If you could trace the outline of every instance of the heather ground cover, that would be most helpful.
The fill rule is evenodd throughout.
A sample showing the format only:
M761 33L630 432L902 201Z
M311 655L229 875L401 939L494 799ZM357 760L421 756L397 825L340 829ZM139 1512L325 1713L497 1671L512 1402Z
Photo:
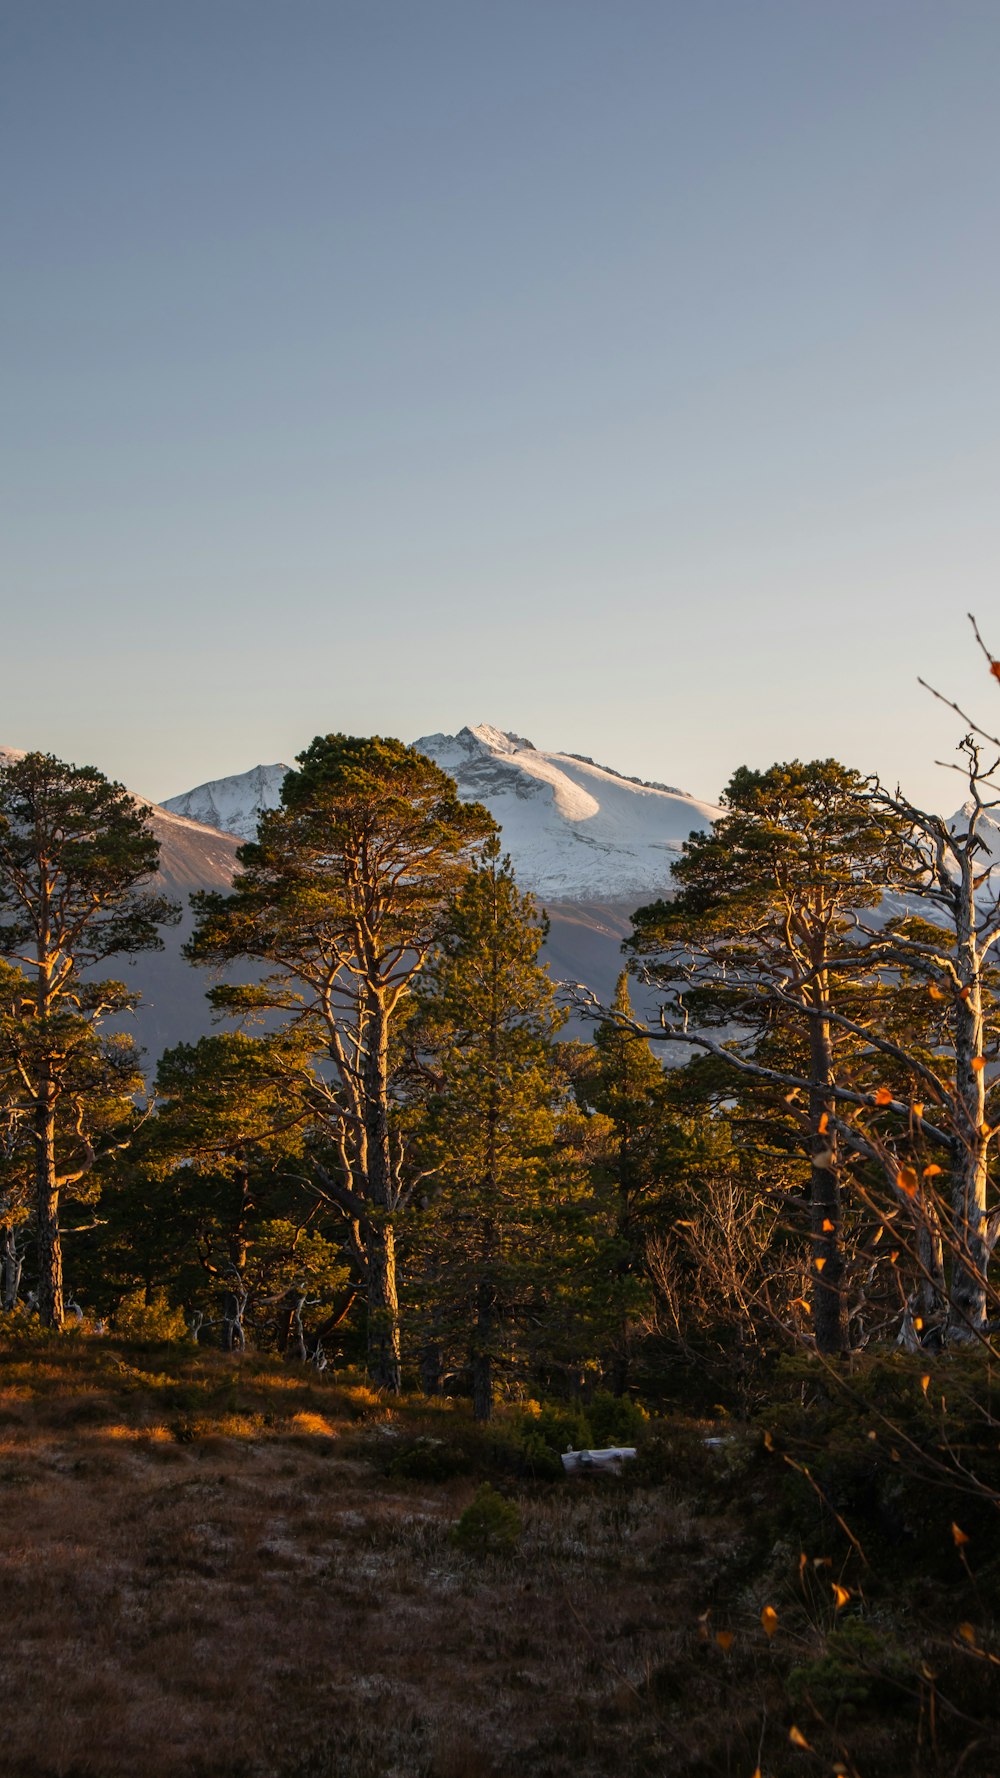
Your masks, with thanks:
M647 1423L635 1465L623 1479L562 1480L552 1447L574 1423L569 1409L508 1411L493 1428L475 1428L462 1405L409 1398L390 1406L361 1383L258 1358L79 1337L6 1339L0 1374L0 1600L5 1769L28 1778L124 1778L125 1773L228 1778L513 1778L513 1774L771 1774L842 1771L868 1777L996 1772L995 1553L989 1503L968 1499L961 1547L949 1534L953 1500L886 1458L897 1492L882 1499L878 1471L858 1472L873 1446L860 1416L856 1444L841 1433L836 1499L794 1468L805 1450L801 1388L770 1414L776 1428L682 1418Z

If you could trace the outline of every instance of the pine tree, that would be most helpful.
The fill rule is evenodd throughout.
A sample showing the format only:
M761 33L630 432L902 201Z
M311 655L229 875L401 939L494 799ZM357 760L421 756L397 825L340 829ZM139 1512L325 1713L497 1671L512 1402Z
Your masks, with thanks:
M838 1090L838 1052L859 1046L857 1034L838 1020L838 1007L858 1005L866 974L869 984L878 980L879 960L866 957L856 934L857 910L878 906L898 863L902 826L892 812L875 808L860 775L830 760L772 766L766 773L740 768L723 794L724 814L709 833L691 836L674 871L678 895L636 913L631 947L644 977L669 991L661 1033L673 1040L700 1045L749 1078L806 1088L808 1096L805 1141L810 1158L813 1326L818 1349L830 1353L846 1350L848 1340L838 1119L848 1101L871 1103L868 1094ZM805 1048L799 1065L790 1068L772 1055L775 1030L787 1032Z
M115 980L93 980L94 971L115 956L162 947L157 928L177 918L175 906L143 888L157 868L159 847L144 810L94 768L69 766L50 755L31 753L0 766L0 953L18 965L26 981L23 998L5 1008L0 1036L6 1068L14 1074L33 1142L34 1212L38 1248L38 1309L44 1324L61 1327L64 1311L59 1206L62 1192L79 1189L101 1153L101 1122L112 1106L120 1143L122 1122L138 1084L135 1050L125 1039L101 1040L98 1030L106 1017L135 1007L139 997Z
M603 1318L607 1326L610 1350L605 1361L614 1394L623 1394L628 1382L634 1323L649 1293L643 1254L663 1189L665 1149L670 1139L671 1120L662 1066L651 1052L648 1042L633 1031L634 1016L626 971L618 979L610 1018L598 1023L589 1055L581 1059L575 1084L578 1103L600 1125L591 1170L595 1200L595 1221L604 1229L600 1250L594 1255L592 1289L604 1294Z
M400 1386L400 1337L395 1223L406 1194L404 1158L391 1100L390 1038L395 1022L440 931L445 909L477 846L495 827L484 808L460 803L453 782L438 766L394 739L318 736L283 782L281 808L263 815L257 842L241 848L233 894L194 897L200 922L187 953L197 962L250 958L269 966L264 982L253 989L213 991L215 1003L231 1008L264 1007L281 1010L291 1023L320 1033L333 1074L324 1115L340 1161L336 1173L316 1165L317 1177L348 1218L354 1254L368 1295L368 1367L375 1382L396 1391Z
M253 1038L239 1032L206 1037L194 1045L182 1044L163 1053L157 1071L158 1114L150 1129L144 1157L147 1167L173 1175L178 1196L196 1200L199 1256L204 1271L223 1286L222 1344L227 1351L245 1346L244 1316L253 1312L254 1298L248 1268L265 1232L287 1207L283 1200L296 1194L281 1188L283 1164L292 1163L300 1171L311 1116L310 1091L312 1080L307 1043L301 1033ZM298 1220L303 1230L310 1219L308 1210Z
M498 1362L512 1335L514 1317L536 1264L544 1231L542 1204L552 1173L556 1099L561 1088L551 1041L565 1017L554 1005L554 988L538 958L545 931L532 898L519 890L498 838L492 838L455 898L445 928L418 989L414 1041L433 1084L423 1108L422 1150L432 1175L434 1196L422 1229L426 1289L436 1330L457 1334L469 1354L475 1416L484 1421L493 1414Z

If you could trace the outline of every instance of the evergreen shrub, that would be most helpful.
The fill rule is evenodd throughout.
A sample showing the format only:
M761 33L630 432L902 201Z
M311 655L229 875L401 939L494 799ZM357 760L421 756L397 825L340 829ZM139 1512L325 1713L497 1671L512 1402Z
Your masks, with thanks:
M511 1554L516 1547L522 1528L521 1514L515 1502L504 1499L488 1482L481 1485L472 1501L462 1514L453 1531L453 1541L464 1553L481 1558Z

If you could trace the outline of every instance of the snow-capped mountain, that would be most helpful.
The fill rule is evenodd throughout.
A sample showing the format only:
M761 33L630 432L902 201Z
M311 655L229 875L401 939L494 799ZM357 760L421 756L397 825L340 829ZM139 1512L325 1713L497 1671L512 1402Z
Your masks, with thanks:
M162 806L174 814L233 835L244 841L255 839L260 813L279 805L281 785L290 767L282 762L270 765L259 765L241 774L206 782L185 793L167 799Z
M719 809L665 785L630 778L581 755L541 751L525 738L485 725L463 728L456 736L438 734L421 737L414 745L455 778L462 799L483 801L497 820L520 881L540 897L562 901L630 901L634 904L666 891L671 865L691 831L708 829Z
M638 903L666 890L671 865L691 831L707 829L719 810L666 785L629 778L580 755L541 751L525 738L485 725L463 728L457 735L435 734L422 737L414 745L455 778L462 799L483 801L500 825L521 883L545 900ZM253 836L261 811L277 805L286 766L276 765L213 781L165 801L165 809L245 839Z

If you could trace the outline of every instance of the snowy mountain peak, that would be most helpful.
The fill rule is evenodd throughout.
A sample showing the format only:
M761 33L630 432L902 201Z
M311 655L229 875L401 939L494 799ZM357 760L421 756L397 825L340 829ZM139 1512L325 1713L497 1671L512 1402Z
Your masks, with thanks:
M423 737L414 744L454 778L463 799L483 801L497 820L521 882L543 897L569 901L647 900L667 890L671 864L692 830L704 831L720 811L667 786L629 778L580 754L546 752L520 736L483 723L452 735L438 734Z

